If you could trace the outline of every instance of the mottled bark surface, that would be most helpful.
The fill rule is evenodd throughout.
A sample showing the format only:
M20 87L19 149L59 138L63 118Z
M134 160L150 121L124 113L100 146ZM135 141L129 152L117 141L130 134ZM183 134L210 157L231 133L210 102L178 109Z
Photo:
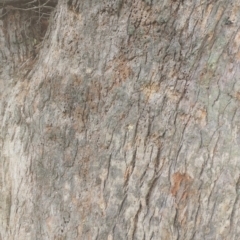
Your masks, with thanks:
M60 0L50 19L43 24L49 25L45 37L36 30L37 22L26 25L32 13L14 10L6 14L0 21L0 71L1 95L0 118L1 122L0 203L0 229L1 239L27 240L58 239L132 240L205 239L240 239L239 221L240 167L240 67L240 5L238 0L221 1L111 0L68 1Z

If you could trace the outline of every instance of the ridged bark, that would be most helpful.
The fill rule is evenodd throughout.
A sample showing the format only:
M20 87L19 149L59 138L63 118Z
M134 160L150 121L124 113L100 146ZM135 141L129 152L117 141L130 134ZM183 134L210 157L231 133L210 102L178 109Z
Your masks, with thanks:
M240 71L239 67L240 55L240 5L238 0L221 1L119 0L60 1L46 24L48 28L44 36L37 32L33 21L26 29L28 19L32 13L14 10L5 15L0 22L0 45L1 93L0 120L1 124L0 199L0 231L2 239L26 240L45 239L149 240L170 239L188 240L193 239L239 239L240 149Z

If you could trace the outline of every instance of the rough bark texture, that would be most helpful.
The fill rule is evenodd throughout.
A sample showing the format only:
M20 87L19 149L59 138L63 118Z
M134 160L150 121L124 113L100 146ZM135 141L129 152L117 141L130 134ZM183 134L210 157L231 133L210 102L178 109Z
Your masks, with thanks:
M180 1L160 0L108 0L68 1L60 0L50 19L42 25L37 21L29 21L34 13L15 10L9 11L0 22L0 75L1 91L0 120L1 124L0 201L0 229L1 239L29 240L46 239L145 240L240 239L239 215L240 173L240 67L240 5L238 0L220 1L184 0ZM45 37L41 29L49 24Z

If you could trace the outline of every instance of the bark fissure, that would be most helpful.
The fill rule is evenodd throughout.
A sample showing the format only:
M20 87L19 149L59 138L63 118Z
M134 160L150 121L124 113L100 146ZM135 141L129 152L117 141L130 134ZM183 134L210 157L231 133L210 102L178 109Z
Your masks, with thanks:
M60 0L49 18L50 9L57 1L9 1L3 6L1 0L0 41L1 48L0 57L1 94L0 109L1 128L0 201L0 239L146 239L236 239L240 232L238 228L238 213L239 203L238 191L240 167L239 163L240 149L239 111L240 87L238 81L240 53L239 13L240 5L235 0L203 3L199 0L193 3L189 0L179 1L136 0L130 1L114 0L68 1ZM42 5L42 16L34 11Z

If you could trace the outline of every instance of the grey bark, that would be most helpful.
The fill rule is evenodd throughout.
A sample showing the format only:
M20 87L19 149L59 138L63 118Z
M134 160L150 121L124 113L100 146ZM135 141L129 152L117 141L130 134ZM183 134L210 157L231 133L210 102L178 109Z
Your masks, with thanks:
M56 4L57 2L57 0L0 0L0 4L4 5L5 4L21 4L30 3L28 4L41 3Z
M69 1L60 0L48 23L48 29L41 38L35 21L29 21L33 13L14 10L5 15L0 22L0 75L1 91L0 120L1 124L0 171L0 238L21 240L44 239L150 240L169 239L240 239L239 221L240 167L240 84L239 80L240 42L240 5L237 0L223 1L159 1L155 0Z

